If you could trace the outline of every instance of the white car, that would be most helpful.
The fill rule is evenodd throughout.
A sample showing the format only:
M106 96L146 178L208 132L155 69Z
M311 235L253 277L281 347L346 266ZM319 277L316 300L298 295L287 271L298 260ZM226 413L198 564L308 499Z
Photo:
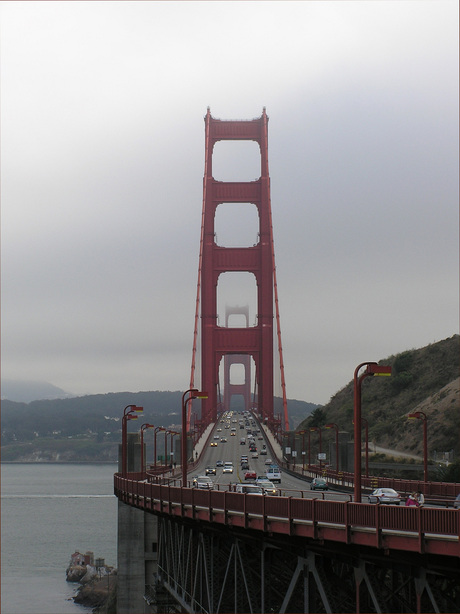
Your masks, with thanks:
M224 465L223 469L223 473L229 473L233 474L233 464L230 462L225 462Z
M265 494L270 495L277 495L278 491L272 482L271 482L265 477L261 476L257 478L256 483L258 486L262 487Z
M274 483L276 482L281 483L281 474L280 470L278 466L272 465L266 471L266 476L270 481Z
M209 477L205 476L197 476L193 481L193 485L195 488L202 489L210 490L214 488L214 485L212 481Z
M264 493L263 488L254 484L248 484L240 483L242 484L237 484L236 488L236 492L246 494L263 495Z

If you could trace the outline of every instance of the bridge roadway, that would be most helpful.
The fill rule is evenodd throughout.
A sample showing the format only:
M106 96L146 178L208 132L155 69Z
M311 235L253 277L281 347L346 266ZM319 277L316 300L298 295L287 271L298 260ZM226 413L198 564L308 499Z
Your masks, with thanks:
M235 474L225 474L218 468L213 492L182 487L180 480L143 474L115 475L115 491L122 506L138 509L145 520L155 518L157 556L145 554L145 611L228 612L460 612L460 511L452 509L419 509L353 503L346 492L336 492L326 495L336 500L323 500L323 494L309 491L307 482L283 471L280 497L260 497L235 493L230 485L244 479L239 460L242 453L250 455L247 445L240 445L240 438L247 432L234 423L209 426L194 450L200 456L189 474L190 479L218 461L233 461ZM281 455L281 449L270 434L264 433L271 458ZM259 476L265 472L265 456L248 461ZM126 534L134 557L134 543L140 526L138 522L135 531ZM216 435L228 438L211 448L210 443ZM119 613L140 611L126 606L118 609ZM152 539L153 531L145 529L148 539ZM236 426L236 435L230 436L232 426Z
M249 450L247 432L246 427L240 430L239 423L227 422L224 416L217 424L210 425L195 448L198 458L192 470L188 475L191 480L198 475L205 475L206 467L211 466L216 468L216 476L210 476L217 489L227 489L232 485L245 481L244 477L245 471L241 469L240 459L242 455L247 455L250 470L255 471L258 477L264 475L267 468L268 459L272 460L274 464L279 464L282 457L282 450L280 445L269 431L261 426L253 417L254 427L251 423L251 430L258 431L255 439L257 447L258 458L252 458L252 454ZM349 491L330 491L326 493L308 490L310 480L290 472L282 471L282 484L276 485L280 494L286 496L296 496L347 501L351 500ZM224 461L232 461L234 466L234 474L223 473L222 467L216 467L218 460ZM261 455L260 451L265 443L267 450L267 455ZM236 428L235 435L231 435L231 427ZM221 437L228 439L225 443L220 442ZM245 439L245 445L240 444L241 437ZM217 443L217 447L211 447L211 442Z

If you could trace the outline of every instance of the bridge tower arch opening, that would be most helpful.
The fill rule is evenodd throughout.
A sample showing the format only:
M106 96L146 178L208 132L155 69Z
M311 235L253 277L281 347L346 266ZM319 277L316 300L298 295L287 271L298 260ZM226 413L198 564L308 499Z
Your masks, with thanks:
M250 354L224 354L224 392L223 401L224 409L228 410L236 405L240 405L239 401L242 399L243 409L248 412L254 403L251 397L251 363L252 363ZM237 306L226 306L225 315L225 327L230 329L229 325L232 319L238 318L238 323L242 321L245 325L240 328L249 328L249 305L241 307Z
M257 410L262 420L270 425L274 418L274 341L275 321L280 356L281 384L285 428L289 428L279 318L270 195L270 184L268 164L268 118L264 107L261 117L250 120L223 120L212 118L209 107L205 119L205 166L203 186L203 201L194 339L190 385L195 388L195 366L198 329L201 329L201 389L206 390L209 398L202 400L202 420L205 424L216 421L219 402L219 366L224 357L224 390L224 405L234 393L243 395L247 407L254 404L250 399L251 358L254 364L254 376L257 393ZM217 301L217 288L219 277L224 272L241 272L252 273L255 278L257 289L256 322L254 326L228 327L219 324ZM260 159L260 177L249 181L219 181L213 177L213 154L215 146L222 141L252 141L258 144ZM257 208L258 217L257 242L245 247L226 247L219 245L216 239L215 219L217 207L225 203L230 207L234 203L250 204ZM230 370L235 361L245 366L245 381L237 391L230 382Z

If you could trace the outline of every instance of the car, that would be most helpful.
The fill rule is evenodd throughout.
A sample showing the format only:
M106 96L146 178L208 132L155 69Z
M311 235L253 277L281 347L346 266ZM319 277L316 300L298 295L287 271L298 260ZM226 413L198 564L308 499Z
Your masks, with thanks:
M263 488L254 484L243 484L241 483L236 485L236 492L245 494L258 495L262 495L265 493L264 492Z
M264 491L265 494L273 496L278 494L278 491L272 482L271 482L264 476L259 476L256 481L257 485L262 487Z
M217 432L221 432L222 430L222 428L218 428L217 431Z
M243 462L242 464L241 462L241 469L244 470L249 470L249 464L247 462Z
M256 472L251 470L247 470L244 475L244 477L245 481L250 480L256 480L257 476Z
M214 467L208 466L207 468L206 466L205 473L207 475L216 475L216 469Z
M240 445L245 445L246 443L246 442L245 438L241 438L240 441Z
M258 454L256 450L255 452L252 453L251 457L254 459L258 458Z
M258 440L263 440L263 436L262 435L258 435Z
M216 467L222 467L224 466L224 462L221 460L217 460L216 463Z
M460 495L459 493L454 501L454 508L456 509L460 509Z
M267 451L266 449L262 449L260 452L260 455L267 455Z
M279 467L276 465L271 465L266 471L266 477L272 482L276 482L281 483L281 473Z
M217 441L219 440L219 436L217 435L216 435L212 438Z
M313 490L328 490L328 485L325 479L321 478L314 478L310 484L310 489Z
M210 490L214 488L213 482L212 481L209 477L205 476L196 476L193 480L193 485L195 488L202 489Z
M225 443L227 442L227 438L223 437L220 439L221 443Z
M217 447L218 443L217 445L217 442L213 442L215 441L211 442L210 447Z
M224 465L223 469L223 473L229 473L233 474L233 464L230 462L225 462Z
M232 431L231 430L231 434L230 432L231 436L236 436L236 432Z
M399 493L393 489L389 488L378 488L371 493L368 497L368 502L374 504L380 503L381 504L394 504L399 505L401 501L401 497Z
M265 465L269 465L268 466L272 465L273 462L271 458L267 458L265 461ZM261 453L262 455L263 450Z
M248 456L246 455L241 455L241 462L248 461Z

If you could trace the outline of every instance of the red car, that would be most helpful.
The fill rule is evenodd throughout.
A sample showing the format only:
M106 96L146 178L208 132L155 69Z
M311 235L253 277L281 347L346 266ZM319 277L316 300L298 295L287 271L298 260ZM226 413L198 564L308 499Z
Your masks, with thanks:
M257 475L255 471L246 471L244 478L246 480L255 480L257 477Z

